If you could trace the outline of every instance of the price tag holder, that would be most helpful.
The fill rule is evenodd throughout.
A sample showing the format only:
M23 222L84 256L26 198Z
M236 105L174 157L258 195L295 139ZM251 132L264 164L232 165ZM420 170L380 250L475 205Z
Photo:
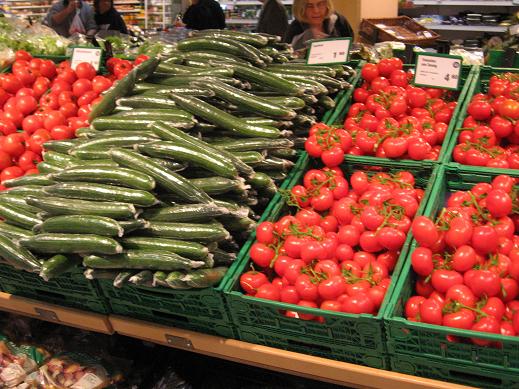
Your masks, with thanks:
M102 56L102 49L98 48L74 47L72 52L71 67L74 71L76 69L77 65L83 62L89 63L98 71L100 67Z
M425 87L442 88L452 90L459 90L461 84L462 56L453 56L445 54L427 53L417 53L415 70L414 83L415 85Z
M349 53L352 40L351 38L331 38L333 39L316 40L312 42L309 51L308 49L307 65L315 65L338 64L346 63L349 59Z

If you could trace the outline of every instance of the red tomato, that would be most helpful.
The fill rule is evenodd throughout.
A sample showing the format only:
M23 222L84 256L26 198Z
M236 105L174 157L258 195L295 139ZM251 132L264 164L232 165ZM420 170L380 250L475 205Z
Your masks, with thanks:
M93 80L97 73L94 67L89 63L81 63L76 66L76 67L75 71L78 78L79 79L84 79Z
M268 280L264 273L259 272L255 271L248 271L240 276L240 285L245 292L249 294L254 295L260 286L268 283Z
M27 150L22 153L18 159L17 163L19 167L26 171L33 169L35 169L37 164L42 160L41 156L37 154L30 150Z
M361 75L363 79L370 82L374 79L379 76L379 72L378 68L376 64L368 63L363 66L363 67L361 71Z
M19 111L24 115L28 115L32 113L36 110L38 106L38 102L37 101L33 96L27 96L29 95L25 96L17 97L16 106Z
M24 175L24 171L18 166L11 166L2 170L0 174L0 182L3 182L2 183L7 180L13 179L21 176Z
M0 150L0 170L2 170L10 166L12 166L13 162L12 161L12 157L10 154L3 150Z
M73 83L72 87L73 95L79 98L87 92L92 90L92 83L89 79L81 78L83 79L79 79Z
M43 60L41 63L39 70L41 76L51 79L55 78L57 74L56 67L56 66L52 60Z
M97 76L92 80L93 84L93 91L99 94L105 91L111 87L112 85L112 81L105 77L101 76Z
M14 158L18 158L25 150L25 146L24 146L23 142L18 133L14 133L6 136L2 139L1 145L1 149L6 152Z
M45 115L44 120L44 128L49 131L56 126L60 125L64 125L66 123L66 119L64 115L59 111L50 111Z
M52 139L57 140L70 139L74 137L74 130L67 126L63 125L59 125L54 127L50 130L50 135Z

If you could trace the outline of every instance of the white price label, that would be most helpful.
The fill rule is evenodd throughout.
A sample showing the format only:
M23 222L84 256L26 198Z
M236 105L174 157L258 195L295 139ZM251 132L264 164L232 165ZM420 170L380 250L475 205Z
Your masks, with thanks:
M340 38L338 39L334 39L320 40L312 42L311 46L308 53L307 64L310 65L341 63L347 63L349 56L349 52L351 44L351 38Z
M102 54L102 50L99 48L81 48L75 47L77 48L73 48L71 63L72 70L75 70L78 64L84 62L89 63L97 70L99 70Z
M414 81L415 85L419 86L443 88L454 90L459 88L462 65L462 58L458 56L452 56L440 54L431 54L419 53L417 56Z

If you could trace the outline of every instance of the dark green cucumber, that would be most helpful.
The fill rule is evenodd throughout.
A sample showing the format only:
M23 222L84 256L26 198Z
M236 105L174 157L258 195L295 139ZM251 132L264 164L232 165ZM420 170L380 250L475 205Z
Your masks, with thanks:
M204 97L214 97L214 93L212 90L205 88L200 88L189 86L178 86L176 87L172 86L166 87L155 84L149 84L143 85L137 84L133 92L145 96L152 96L156 97L173 93L184 95Z
M231 140L224 139L226 140L213 139L213 141L209 141L212 145L214 147L231 152L240 151L269 150L283 148L290 148L294 145L292 141L288 139L276 139L253 138L249 139Z
M0 217L10 224L23 228L28 229L32 229L34 225L40 223L41 221L33 212L29 212L26 208L24 208L3 202L0 202Z
M182 290L191 289L191 287L187 285L187 283L181 280L185 275L184 273L176 271L169 273L165 281L168 287L173 288L171 289Z
M263 161L251 165L256 169L262 171L269 171L273 170L278 171L288 171L294 166L294 162L280 158L274 157L267 157Z
M33 230L38 232L45 233L83 234L93 234L112 237L122 237L124 232L123 228L113 219L99 216L83 215L61 215L57 216L51 217L33 227Z
M122 97L130 94L135 84L136 78L136 71L130 71L124 78L118 81L107 91L103 95L103 99L99 103L95 104L90 113L88 118L90 122L96 118L102 116L106 116L112 112L116 105L116 100Z
M161 271L156 271L153 275L152 287L166 287L168 286L166 282L167 274L166 272Z
M82 149L74 150L70 151L71 155L87 163L94 163L99 160L105 160L109 153L110 149L117 146L107 145L102 147L90 147ZM56 173L62 170L64 170L61 168L48 173ZM39 170L41 168L38 166Z
M48 175L38 174L29 174L31 175L26 175L12 179L6 180L1 183L7 188L11 188L26 185L38 185L42 186L51 185L55 183Z
M201 82L210 83L218 80L232 85L242 85L241 81L237 79L229 77L219 76L211 76L189 75L182 75L184 76L170 77L157 77L149 80L154 83L160 87L182 87L191 86L192 83L200 81Z
M28 204L37 207L46 212L52 215L87 215L107 217L118 220L122 220L135 217L136 213L135 205L131 204L118 202L90 201L47 196L43 197L37 197L29 196L26 200Z
M188 144L184 145L181 145L174 142L162 141L145 144L137 146L139 151L151 157L166 158L172 159L181 162L189 163L195 165L222 176L222 177L233 178L238 176L238 171L232 163L226 163L213 154L207 152L203 153L199 152L199 147L194 147Z
M237 105L242 110L247 111L264 116L289 120L295 117L296 113L292 110L283 106L278 105L260 97L256 96L220 82L216 81L206 86L215 92L216 96L224 100ZM193 84L197 86L201 84Z
M27 213L31 213L35 214L41 211L36 207L27 204L25 196L14 195L8 194L10 193L6 191L2 191L4 192L0 192L0 204L7 206L13 206L21 209L27 212Z
M107 117L100 117L95 119L91 124L94 129L99 131L112 130L116 130L139 131L144 130L152 123L157 120L152 118L141 118L121 116L109 116ZM195 123L193 119L179 117L169 123L173 126L181 128L192 128Z
M41 264L31 252L17 244L13 242L12 238L6 234L0 233L0 257L10 265L18 269L19 269L34 273L39 273L41 269Z
M77 182L68 182L66 183L61 183L49 186L43 188L44 193L53 196L84 200L109 201L129 203L145 207L155 205L158 201L154 195L147 191L125 188L111 185Z
M289 75L282 75L282 77L292 82L305 90L305 95L321 95L325 94L332 93L331 90L324 85L312 79L304 79L297 77L292 77Z
M160 62L158 58L149 58L149 59L143 62L136 66L133 70L135 73L135 81L142 81L146 79L155 72Z
M44 194L43 190L43 186L33 185L26 185L22 186L18 186L13 188L8 189L5 193L10 195L23 196L43 196Z
M159 64L156 70L159 73L169 73L177 75L186 74L190 74L193 70L193 69L187 66L176 64L160 63L162 64Z
M190 182L203 190L210 195L220 195L225 193L232 192L240 194L242 193L246 193L249 187L245 184L243 179L230 179L223 177L216 176L212 177L197 178L191 179L190 178Z
M306 105L305 101L301 98L292 96L261 96L263 99L275 104L297 110L304 108Z
M161 270L163 271L182 270L189 270L198 268L204 265L204 261L194 261L180 256L172 252L166 252L158 250L129 250L124 253L102 257L94 255L89 255L83 258L83 265L92 268L115 269Z
M272 64L267 67L267 70L271 70L275 72L279 72L287 74L298 74L309 75L320 74L335 78L337 72L334 68L325 66L318 66L298 65L288 63L290 64Z
M206 68L202 70L200 70L194 71L189 74L192 76L202 76L231 77L234 75L234 71L232 68L228 67L209 67L211 68Z
M174 121L180 118L184 118L189 120L193 120L193 115L185 111L175 108L170 108L168 109L133 109L126 111L120 112L110 117L127 117L142 119L151 119L155 121L161 120L162 121Z
M155 207L145 210L141 216L145 219L152 221L173 222L202 222L209 221L216 217L229 214L229 209L213 204L181 204L176 206L166 207Z
M295 96L301 96L304 94L304 90L293 83L269 72L264 70L245 66L236 64L232 66L237 76L251 82L255 82L278 92L282 95Z
M128 282L134 284L134 285L151 287L153 286L152 281L153 283L153 272L149 270L143 270L131 276L128 280Z
M206 288L214 286L220 283L229 269L226 267L217 267L210 269L200 269L193 271L189 272L186 276L181 279L184 282L189 286L193 288Z
M176 104L170 99L166 97L159 97L140 95L135 96L120 98L117 101L117 105L119 106L135 108L143 108L162 109L175 108Z
M348 83L334 79L334 78L324 75L317 75L319 74L311 75L286 74L280 73L275 73L280 77L289 80L305 82L306 81L313 81L323 85L327 88L344 89L349 85Z
M238 157L241 161L250 165L259 163L263 161L264 161L265 157L262 153L255 151L246 151L244 152L236 152L234 153L236 157Z
M323 95L324 96L320 96L319 99L318 104L324 108L328 110L335 108L336 103L335 102L331 97Z
M102 138L103 139L116 137L133 136L137 135L139 136L146 137L157 138L155 134L148 130L139 131L138 133L134 132L130 134L125 130L108 130L104 131L100 131L96 132L95 136L92 136L92 139L98 139ZM86 140L82 141L86 143Z
M130 234L129 233L137 230L146 228L149 226L149 222L147 220L143 219L130 219L132 220L128 220L120 221L118 222L121 227L122 227L124 231L124 235Z
M121 288L124 284L128 282L129 278L136 272L130 271L121 271L123 272L118 272L118 273L113 282L113 286L117 288Z
M244 206L230 201L215 200L215 204L216 204L227 209L231 215L238 217L245 217L249 215L250 208Z
M114 270L94 269L86 269L83 274L84 274L85 278L89 280L108 280L112 281L116 278L119 273L119 272Z
M242 119L243 120L249 124L262 125L272 126L278 128L279 128L281 122L273 119L262 117L241 117Z
M277 192L277 187L272 179L266 174L262 172L257 172L254 176L247 178L247 182L255 189L269 195L270 196L274 196Z
M162 166L163 167L171 171L176 172L182 171L186 169L188 166L187 164L183 164L175 162L170 160L157 158L152 158L152 160L156 162Z
M45 151L42 155L44 161L52 164L55 165L64 167L73 164L74 157L68 154L60 153L52 151Z
M203 61L207 63L210 61L215 61L223 63L240 63L246 65L250 64L247 61L237 56L234 56L228 53L222 53L217 51L209 50L204 50L202 51L193 51L185 52L185 58L189 60L189 59Z
M43 149L47 151L54 151L63 153L67 153L69 149L70 149L82 141L79 139L68 139L66 140L60 140L58 141L54 140L46 142L43 145Z
M161 238L145 237L126 237L120 240L121 243L125 249L142 250L146 249L149 250L168 251L193 260L206 260L209 251L207 247L195 242L189 242L178 240Z
M286 159L294 159L297 155L297 150L296 150L292 148L282 148L284 149L279 149L269 150L268 153L269 156L281 158Z
M269 42L269 38L258 34L243 33L241 32L230 30L221 30L211 29L207 30L193 31L194 36L208 37L215 38L222 38L233 39L240 42L245 43L260 48L267 46Z
M186 179L179 175L165 168L157 162L138 153L132 151L121 149L112 149L110 152L111 157L117 162L123 166L140 171L149 175L155 179L158 185L169 192L174 193L187 202L192 203L209 203L213 201L206 193L192 184Z
M222 128L230 131L239 136L248 137L252 137L279 138L282 134L277 128L273 127L252 125L247 123L241 119L234 116L222 110L218 109L207 103L197 98L177 95L171 95L172 98L178 106L195 115L200 117L209 122L217 125Z
M229 253L225 251L218 248L210 252L213 255L213 259L216 266L230 266L236 259L236 254L234 253Z
M52 174L52 178L56 181L63 182L75 181L84 182L89 182L114 185L143 190L150 191L155 188L155 180L147 174L132 169L117 167L118 168L108 167L74 167L65 169L61 172Z
M0 234L5 235L11 238L12 239L17 240L21 238L28 237L34 235L32 231L33 230L30 230L11 225L5 222L0 222Z
M63 169L63 166L58 166L60 165L53 164L46 162L41 162L37 165L38 171L42 174L48 174L57 172Z
M71 234L49 233L45 233L26 238L20 239L20 244L29 250L41 253L58 254L86 253L101 254L117 254L122 252L123 248L118 242L111 238L92 234Z
M203 224L189 223L150 222L150 225L147 229L143 230L144 233L151 236L175 239L182 240L193 241L202 243L215 242L227 239L230 237L229 232L219 223L207 223Z
M43 261L42 267L39 275L46 281L59 276L69 271L81 263L81 258L77 256L73 256L71 255L67 256L60 254L53 256L47 260Z
M243 218L237 218L230 216L225 216L227 217L222 217L218 219L225 227L229 231L235 233L242 232L248 233L255 229L256 225L255 221L247 217Z

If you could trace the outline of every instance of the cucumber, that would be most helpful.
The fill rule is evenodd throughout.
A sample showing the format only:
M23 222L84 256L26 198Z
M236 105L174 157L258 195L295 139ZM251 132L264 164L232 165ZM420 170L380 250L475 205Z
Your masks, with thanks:
M192 203L209 203L213 201L206 193L192 184L186 179L179 175L163 167L157 162L150 159L135 152L122 149L112 149L110 152L111 157L118 163L126 167L140 171L149 175L155 179L158 185L167 191L177 195L187 202Z
M6 188L10 188L27 185L37 185L42 186L51 185L55 183L48 175L38 174L29 174L31 175L26 175L12 179L6 180L2 183Z
M171 171L176 172L182 171L186 169L188 166L187 164L183 164L179 163L169 160L157 158L153 158L150 160L154 161L159 164L163 167Z
M59 276L69 271L81 263L80 257L74 256L65 256L61 254L58 254L53 256L47 260L43 261L42 267L39 275L46 281Z
M166 282L167 274L166 272L160 271L156 271L153 275L153 277L152 286L155 287L161 286L162 287L166 287L168 286Z
M126 237L120 240L121 243L125 249L141 250L145 249L172 252L181 256L194 260L205 260L208 255L208 248L196 242L188 242L172 239L145 237Z
M234 153L236 157L238 157L241 161L250 165L255 164L262 162L265 158L265 157L262 153L255 151L246 151L244 152L238 152Z
M130 278L134 273L135 272L130 271L121 271L123 272L118 272L118 273L113 282L113 286L117 288L121 288Z
M10 265L17 269L23 270L34 273L39 273L41 269L41 264L30 251L13 242L12 238L8 235L0 233L0 257Z
M29 213L35 214L41 211L38 208L27 204L25 196L11 195L7 192L0 192L0 204L7 206L13 206L21 209Z
M160 63L162 64L159 64L156 70L159 73L169 73L177 75L186 74L190 74L193 70L193 69L187 66L176 64Z
M107 217L117 220L132 218L136 216L136 210L133 204L117 202L89 201L56 197L39 197L29 196L26 200L28 204L39 208L52 215L87 215Z
M166 158L172 159L181 162L186 162L205 169L221 176L229 178L233 178L238 176L238 172L232 163L226 163L217 157L207 152L203 153L199 152L199 148L188 145L182 145L166 141L160 141L152 143L140 145L137 147L139 151L151 157Z
M204 243L215 242L227 239L230 237L229 232L219 223L207 223L203 224L189 223L150 222L150 226L142 231L147 235L158 237L199 242Z
M193 120L193 115L185 111L175 108L170 108L168 109L133 109L126 111L120 112L116 114L111 116L112 118L116 117L135 118L143 119L147 118L151 119L155 121L174 121L180 118L184 118L189 120ZM165 93L173 93L169 91Z
M120 98L116 102L118 106L136 108L143 108L162 109L175 108L176 104L170 99L166 97L158 97L152 96L138 95L135 96Z
M70 151L71 155L87 163L94 163L98 160L104 160L109 154L110 149L116 146L107 145L102 147L92 147ZM59 172L64 169L60 168L54 170L48 173L55 173ZM38 169L41 171L40 167L41 163L38 165Z
M157 138L155 134L148 130L144 131L139 131L138 133L134 132L128 135L128 131L124 130L107 130L105 131L97 131L95 136L94 136L90 139L102 139L122 137L127 136L125 137L132 136L140 136L144 137ZM83 141L86 142L87 140Z
M151 118L145 118L109 116L110 117L101 117L94 120L91 125L94 129L99 131L112 130L116 130L139 131L144 130L152 123L157 120L150 117ZM191 119L181 117L168 123L173 126L180 128L191 128L194 126L195 122Z
M248 137L253 137L278 138L282 135L280 131L274 127L251 125L242 120L203 101L194 97L181 96L172 94L171 97L178 106L195 115L200 117L209 122L217 125L222 128L230 131L239 136Z
M318 66L298 65L288 63L290 64L272 64L267 67L267 70L287 74L295 74L310 75L319 74L324 75L335 78L337 74L337 72L334 68L325 66Z
M135 80L137 81L141 81L147 79L150 75L154 73L160 63L159 59L157 58L149 58L149 59L141 63L135 67L131 72L135 72Z
M252 63L257 66L265 66L265 63L252 51L247 49L244 45L238 44L234 41L226 39L198 38L189 38L178 42L177 47L178 50L185 52L201 50L215 50L222 53L226 53L238 57L242 58Z
M75 130L75 133L76 137L81 138L89 138L93 136L95 134L99 132L95 130L90 127L83 127Z
M191 86L179 86L177 87L171 86L169 87L157 87L153 89L150 89L142 94L142 96L159 97L166 96L172 93L183 95L202 97L208 97L206 98L214 97L214 92L210 89ZM151 85L157 86L155 83Z
M184 282L189 286L193 288L206 288L214 286L220 283L223 278L228 271L228 267L218 267L210 269L201 269L189 272L188 274L181 279Z
M269 195L270 196L274 196L277 192L277 187L274 182L267 174L261 172L257 172L254 176L248 178L247 183L251 184L252 187L257 190Z
M281 122L273 119L262 117L241 117L242 120L249 124L263 125L272 126L278 128L280 127L280 123L283 123Z
M220 82L216 81L207 86L215 92L216 96L224 100L237 105L242 110L247 111L269 117L289 120L295 117L296 113L292 110L273 103L260 97L256 96ZM193 85L202 85L196 83Z
M33 230L30 230L11 225L5 222L0 222L0 234L8 237L14 240L17 240L24 237L30 237L30 236L34 235L32 231Z
M232 55L227 53L222 53L217 51L207 50L201 51L193 51L185 52L185 60L195 60L204 61L205 63L209 63L209 61L215 61L223 63L240 63L246 65L250 65L247 61L237 56Z
M218 248L210 252L212 253L214 262L216 266L230 266L236 259L236 254L234 253L229 253L225 251Z
M26 238L20 239L20 244L29 250L41 253L58 254L86 253L101 254L117 254L122 252L123 248L118 242L111 238L92 234L71 234L49 233L45 233Z
M241 81L230 77L218 76L206 76L206 77L198 75L183 75L185 76L169 77L156 77L149 80L162 88L165 87L182 87L191 86L191 83L196 82L203 82L208 84L218 80L227 83L231 85L242 85Z
M329 110L334 109L336 104L334 100L328 96L327 96L324 95L319 97L318 104L327 110Z
M128 282L141 286L146 286L150 287L154 285L152 285L153 279L153 272L148 270L143 270L132 276L128 279Z
M304 93L304 89L299 87L293 83L269 72L264 70L245 66L237 64L233 64L232 66L235 72L235 75L248 81L258 83L273 90L280 93L282 95L293 96L302 96Z
M254 46L260 48L267 46L269 42L269 38L266 37L259 34L244 33L236 31L229 30L225 30L207 29L209 30L194 31L192 34L195 36L209 37L216 38L224 38L231 39Z
M124 232L123 228L113 219L99 216L83 215L61 215L48 218L39 224L35 225L33 229L38 232L47 233L83 234L93 234L112 237L122 237Z
M39 223L42 221L32 212L30 212L23 208L10 204L0 202L0 217L10 224L23 228L28 229L32 229L34 225Z
M85 278L89 280L108 280L113 281L119 273L118 271L99 269L86 269L83 274L84 274Z
M305 82L305 81L316 82L323 85L327 88L332 88L341 90L347 88L349 84L345 82L337 80L331 77L324 75L319 75L317 74L311 75L289 74L289 75L278 72L275 72L278 76L286 80Z
M54 173L59 171L64 167L46 162L40 162L37 166L38 170L41 174L45 174Z
M156 207L145 210L141 216L147 220L153 221L172 222L201 222L210 221L212 218L229 214L229 210L227 208L221 207L215 204L190 204L188 205L179 205L168 207Z
M116 100L131 93L133 89L136 79L136 71L130 71L124 78L118 81L107 91L103 95L103 99L99 103L95 104L88 117L89 121L92 122L96 118L102 116L106 116L112 112L116 105Z
M211 177L198 178L190 179L190 182L203 190L210 195L219 195L230 192L238 193L239 194L246 193L249 186L245 185L243 178L235 179L230 179L223 177L215 176Z
M45 151L42 156L45 163L46 162L57 166L64 167L69 166L69 165L73 164L74 157L68 154L60 153L52 151Z
M218 219L225 227L228 231L236 233L241 232L249 233L256 228L256 222L248 217L242 218L237 218L230 216L232 217L223 217Z
M83 258L83 265L87 267L107 269L127 269L150 270L161 270L165 271L180 270L189 270L198 268L204 265L204 261L194 261L180 256L171 252L165 252L157 250L130 250L121 254L102 257L95 255L89 255Z
M275 140L260 138L253 138L249 139L231 140L223 139L225 140L214 139L209 142L212 146L222 150L233 152L240 151L269 150L283 148L290 148L294 146L294 144L291 140L287 139L275 139Z
M52 174L53 179L60 182L66 182L73 181L99 183L120 186L147 191L152 191L155 187L155 180L147 174L131 169L126 168L100 167L74 167L66 169L61 172Z
M189 74L192 76L206 76L227 77L231 77L234 75L234 71L232 68L228 67L209 67L211 68L206 68L202 70L197 69L197 71L194 71Z
M131 232L141 229L146 228L149 226L149 222L147 220L143 219L130 219L132 220L119 221L118 224L122 227L124 231L124 235L126 235L130 233Z
M46 142L43 145L43 149L47 151L54 151L63 153L67 153L69 149L70 149L81 142L81 140L79 139L69 139L65 140L54 140Z
M230 201L216 200L214 201L218 206L226 208L229 212L229 214L238 217L245 217L249 215L250 208L246 207Z
M33 185L26 185L22 186L18 186L13 188L11 188L4 192L6 194L20 196L42 196L44 195L43 190L43 186Z
M305 93L308 95L313 95L315 96L320 95L325 95L331 93L333 93L331 89L320 83L312 79L291 78L289 75L283 77L291 81L297 85L305 89Z
M280 158L274 157L267 157L262 161L251 165L257 170L264 171L273 171L271 170L280 171L289 171L295 164L291 161Z
M286 159L292 159L296 157L297 155L297 150L290 148L282 148L284 149L279 149L269 150L268 153L269 156L281 158Z
M176 271L169 273L165 281L168 287L172 288L173 289L182 290L191 289L191 287L187 285L187 283L181 280L185 275L184 273Z
M154 205L159 202L154 195L149 192L141 190L125 188L117 186L100 184L77 182L66 182L44 187L43 191L48 195L83 200L110 201L129 203L145 207Z
M301 98L292 96L262 96L262 98L274 104L277 104L283 106L288 107L294 110L299 110L305 107L306 105L305 101Z

